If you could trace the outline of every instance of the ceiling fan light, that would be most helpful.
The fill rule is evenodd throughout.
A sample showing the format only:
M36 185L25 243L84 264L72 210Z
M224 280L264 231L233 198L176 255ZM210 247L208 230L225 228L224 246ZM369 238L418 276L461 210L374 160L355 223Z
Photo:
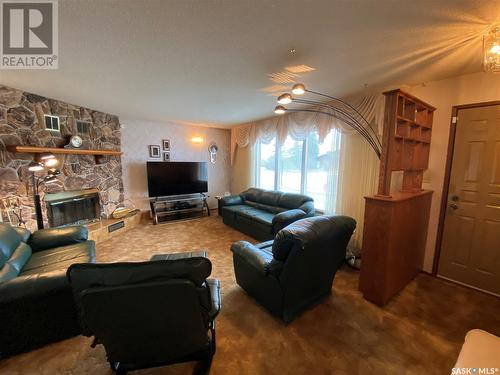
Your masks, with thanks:
M274 112L276 114L281 115L285 113L286 112L286 108L282 106L276 106Z
M296 83L298 84L293 85L292 89L292 93L296 95L302 95L305 93L306 89L305 90L305 85L300 83Z
M292 102L292 96L290 94L286 93L282 94L278 97L277 102L280 104L288 104Z

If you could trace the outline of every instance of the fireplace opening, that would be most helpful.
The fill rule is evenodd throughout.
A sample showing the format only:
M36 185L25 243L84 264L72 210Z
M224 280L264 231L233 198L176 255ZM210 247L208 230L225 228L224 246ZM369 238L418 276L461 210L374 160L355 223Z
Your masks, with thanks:
M76 224L86 224L98 221L100 220L101 212L99 193L98 189L84 189L86 190L69 191L58 193L46 193L43 200L46 202L47 214L50 227L53 227Z

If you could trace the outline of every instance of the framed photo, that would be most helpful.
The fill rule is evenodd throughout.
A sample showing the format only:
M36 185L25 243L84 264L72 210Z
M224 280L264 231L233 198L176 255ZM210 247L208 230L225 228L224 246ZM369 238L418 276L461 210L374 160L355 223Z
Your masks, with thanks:
M161 150L159 145L149 145L149 154L150 158L160 158L161 156Z
M168 152L163 152L163 161L168 162L170 161L170 153Z
M165 139L161 141L163 142L162 143L163 151L170 151L170 141L169 139Z

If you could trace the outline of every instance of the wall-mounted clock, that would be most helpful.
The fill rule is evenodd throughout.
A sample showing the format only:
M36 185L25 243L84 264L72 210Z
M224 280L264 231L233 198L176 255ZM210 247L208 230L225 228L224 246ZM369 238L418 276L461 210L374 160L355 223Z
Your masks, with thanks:
M83 143L83 139L79 136L78 135L74 135L72 136L71 136L68 143L65 147L66 148L78 148L82 147Z

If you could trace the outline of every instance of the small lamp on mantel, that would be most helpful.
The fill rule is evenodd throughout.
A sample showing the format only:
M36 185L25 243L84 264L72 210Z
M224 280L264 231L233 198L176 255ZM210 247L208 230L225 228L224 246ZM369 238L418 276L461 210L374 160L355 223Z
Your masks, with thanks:
M61 171L53 167L58 164L58 160L53 155L49 154L48 155L40 154L28 165L28 169L31 173L34 201L34 206L38 229L44 229L40 195L39 190L42 185L57 181L57 176L61 175ZM36 176L35 173L42 171L49 166L46 176L40 177Z

